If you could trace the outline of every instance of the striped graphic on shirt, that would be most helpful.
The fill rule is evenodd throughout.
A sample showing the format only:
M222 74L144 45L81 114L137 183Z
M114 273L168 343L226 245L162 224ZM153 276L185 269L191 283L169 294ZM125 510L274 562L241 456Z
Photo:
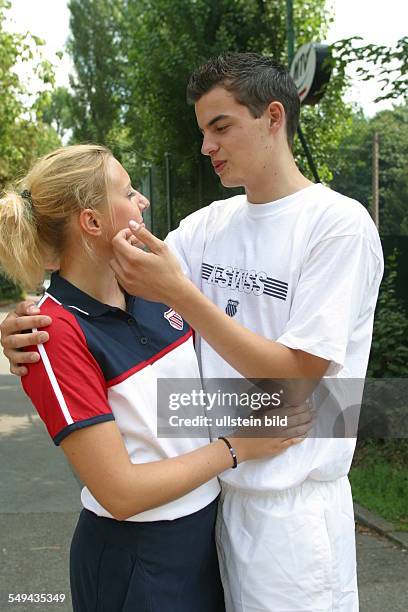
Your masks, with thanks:
M39 344L38 349L40 356L54 392L63 414L68 426L74 423L67 406L49 359L46 351L43 344ZM59 303L54 297L48 294L45 294L38 304L40 307L46 299L50 298ZM33 332L37 332L39 330L37 328L33 328Z
M212 265L204 262L202 265L202 279L210 284L216 285L221 288L236 290L242 292L259 296L263 294L286 301L288 290L288 283L267 276L267 272L258 272L253 269L247 270L232 267L232 266L223 267L219 265Z

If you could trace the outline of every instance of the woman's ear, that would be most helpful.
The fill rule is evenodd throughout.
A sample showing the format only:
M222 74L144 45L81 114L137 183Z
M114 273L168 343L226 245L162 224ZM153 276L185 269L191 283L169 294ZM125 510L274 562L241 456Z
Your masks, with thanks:
M91 209L85 209L80 212L79 218L79 224L82 230L87 234L94 237L100 236L102 233L102 228L99 213Z

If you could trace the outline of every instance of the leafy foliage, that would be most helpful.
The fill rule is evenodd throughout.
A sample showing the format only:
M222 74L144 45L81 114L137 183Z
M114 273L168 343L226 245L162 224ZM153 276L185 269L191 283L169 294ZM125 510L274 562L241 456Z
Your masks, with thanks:
M53 127L60 138L63 139L67 133L72 127L73 123L72 103L74 98L66 87L58 87L54 89L41 92L36 102L37 108L37 115L41 117L43 122Z
M373 136L375 132L379 135L379 167L380 229L382 235L408 235L408 214L406 201L408 190L408 175L406 169L408 165L408 104L389 110L382 111L370 120L366 119L361 112L353 114L350 133L342 140L338 149L339 163L333 177L332 186L339 191L356 198L367 207L371 207L372 148Z
M70 83L73 93L70 105L74 140L106 143L109 139L109 133L120 118L122 109L125 104L128 93L124 86L124 68L127 63L127 44L121 36L127 12L127 3L120 0L70 0L69 7L71 15L70 24L72 35L68 44L68 50L72 57L75 67L76 75L70 78Z
M12 301L16 301L22 297L23 293L21 287L17 285L12 282L7 278L0 273L0 303L3 301L8 302Z
M408 318L403 307L397 298L395 292L397 255L395 251L386 261L386 273L381 286L374 323L373 336L369 365L367 376L372 377L382 378L393 377L408 377L408 348L406 340L408 336Z
M408 176L407 172L408 160L408 103L404 106L397 107L392 111L387 110L377 114L370 122L371 129L379 134L380 142L380 209L382 233L396 235L405 233L408 222L407 200L408 186Z
M31 92L29 84L23 84L15 70L17 64L23 62L33 62L33 75L46 87L52 87L54 76L50 62L42 60L40 52L42 41L35 36L10 33L4 27L6 12L10 7L9 0L0 0L0 91L4 94L0 96L0 192L4 189L8 183L23 175L36 158L59 145L60 141L55 130L42 121L40 96ZM0 274L0 299L18 299L21 295L21 288L11 283Z
M367 208L371 207L372 143L372 134L369 121L361 110L354 113L351 118L351 125L349 133L341 139L338 149L338 154L339 162L333 176L331 187L338 191L356 199Z
M36 94L30 94L28 86L22 83L15 70L17 63L32 61L37 58L33 68L34 74L44 84L52 86L53 80L53 71L50 63L41 59L39 50L43 42L35 36L10 33L4 29L5 14L10 5L9 0L0 0L0 91L8 93L0 97L0 190L19 174L23 173L36 157L44 153L57 145L59 140L55 131L41 121Z
M354 37L339 41L335 44L335 48L338 60L343 66L351 62L355 62L357 66L357 74L362 80L367 81L374 78L379 78L381 84L381 93L375 100L379 101L389 99L397 100L401 97L407 99L408 83L408 37L406 36L398 40L394 47L372 44L356 46L355 42L361 40L361 37Z
M227 193L220 185L209 164L200 154L201 136L197 128L193 108L186 106L185 89L191 70L210 57L225 51L253 51L269 54L282 63L287 64L285 22L286 0L154 0L125 1L113 0L70 0L72 34L70 48L77 75L73 81L73 139L78 140L96 140L110 145L132 174L135 181L140 181L146 173L146 164L155 164L157 202L164 203L164 160L166 153L170 153L173 169L173 189L177 218ZM349 112L340 98L344 87L344 72L336 70L320 107L305 109L303 121L306 135L323 179L331 179L331 168L337 165L336 147L350 123ZM325 0L317 0L313 3L294 2L295 22L298 26L296 45L324 38L330 18ZM307 167L301 148L298 142L295 154L305 171Z

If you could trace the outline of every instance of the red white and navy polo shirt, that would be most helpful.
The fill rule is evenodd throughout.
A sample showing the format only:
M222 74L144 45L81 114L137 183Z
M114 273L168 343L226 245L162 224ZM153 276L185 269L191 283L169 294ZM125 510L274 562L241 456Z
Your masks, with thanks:
M189 452L207 444L208 440L193 438L160 438L156 437L157 415L157 378L199 378L199 370L193 344L192 330L180 316L165 305L127 296L127 311L101 303L77 288L55 272L49 288L40 303L41 313L52 317L48 342L37 347L41 357L39 362L30 366L28 374L22 379L24 389L39 413L56 445L74 430L114 419L119 428L132 463L143 463L159 460ZM195 512L211 502L219 493L218 481L214 479L185 496L158 508L141 513L129 519L136 521L170 520ZM80 497L84 506L100 516L111 517L85 486Z

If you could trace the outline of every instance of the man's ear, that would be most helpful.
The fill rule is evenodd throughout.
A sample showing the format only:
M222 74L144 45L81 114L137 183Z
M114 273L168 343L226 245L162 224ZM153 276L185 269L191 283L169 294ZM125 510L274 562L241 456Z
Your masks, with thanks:
M285 111L283 106L279 101L274 101L269 104L266 110L269 121L269 128L276 133L280 129L284 126L285 122Z
M89 209L85 209L80 212L79 218L79 224L82 230L87 234L94 237L100 236L102 233L102 229L99 212Z

